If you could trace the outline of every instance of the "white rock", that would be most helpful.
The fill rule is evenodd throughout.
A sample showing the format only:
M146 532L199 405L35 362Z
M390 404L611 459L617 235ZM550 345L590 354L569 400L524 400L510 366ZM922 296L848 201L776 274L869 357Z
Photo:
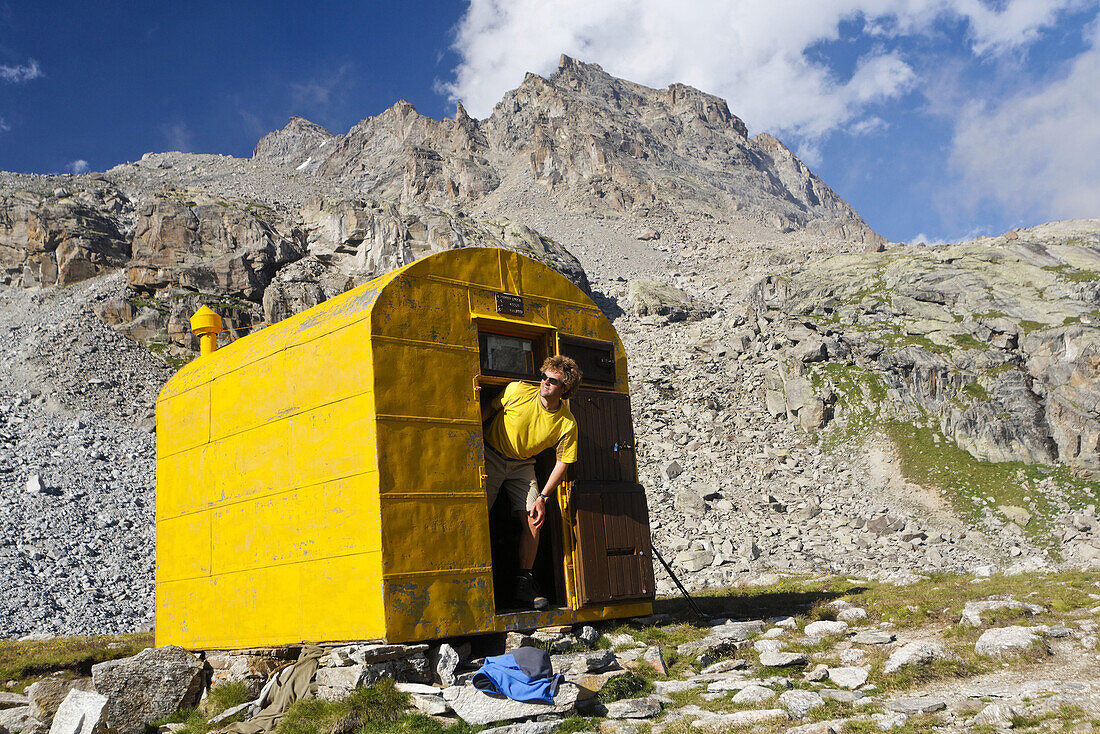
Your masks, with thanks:
M654 682L655 692L659 695L666 695L673 693L696 689L701 687L701 684L692 681L676 680L668 680L666 681L658 680Z
M1041 642L1040 636L1035 633L1035 628L1014 626L988 630L981 635L975 644L975 653L989 657L994 657L1022 652Z
M1037 614L1043 611L1043 607L1011 599L994 599L988 600L966 602L959 623L977 628L983 626L981 616L983 612L1007 608L1021 610L1029 614Z
M1005 729L1012 728L1013 724L1012 720L1018 713L1011 705L1001 702L997 702L988 705L972 719L970 723L977 726L990 726L999 729Z
M773 689L755 684L744 687L732 697L732 702L740 704L757 704L774 699L778 696Z
M819 620L806 625L804 632L807 636L818 637L832 635L840 635L847 632L848 626L847 622L839 621L835 621Z
M629 699L612 702L605 705L606 717L613 719L630 719L651 718L658 715L662 710L662 703L654 697L644 697L646 698Z
M729 676L710 682L707 686L708 693L716 693L734 690L740 690L747 686L755 683L755 681L738 676Z
M788 690L779 696L779 702L793 719L801 719L808 715L809 711L824 705L824 701L818 693L804 690Z
M783 641L772 639L762 639L754 641L753 646L756 651L761 653L768 652L779 652L785 647L785 643Z
M914 641L899 648L892 653L884 665L883 672L887 674L895 672L904 666L916 664L925 664L937 659L957 659L956 655L948 650L943 644L936 641Z
M835 668L829 668L828 675L831 681L842 687L852 689L858 688L866 683L869 673L868 669L863 667L837 667Z
M574 684L566 682L560 685L553 704L534 702L523 702L488 695L472 686L454 686L444 690L444 697L457 715L469 724L479 726L499 721L509 721L532 718L545 714L563 714L573 711L580 689Z
M878 728L885 731L904 726L908 718L905 714L896 712L872 714L871 719Z
M859 607L851 606L840 610L837 614L837 620L850 623L862 620L867 618L867 611Z
M760 654L760 665L768 667L783 667L799 665L805 665L808 661L808 657L803 653L779 652L766 651Z
M72 689L67 695L55 714L50 729L50 734L100 734L106 731L106 721L108 700L106 696L94 692Z
M531 721L485 729L480 732L480 734L549 734L557 729L561 725L561 720L552 720L550 721Z

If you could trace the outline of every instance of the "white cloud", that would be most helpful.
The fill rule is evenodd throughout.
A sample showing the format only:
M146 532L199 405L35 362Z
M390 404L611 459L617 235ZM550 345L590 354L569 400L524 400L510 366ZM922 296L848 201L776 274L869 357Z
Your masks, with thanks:
M1073 60L1061 74L1044 84L1027 87L1016 94L992 103L973 103L961 112L956 128L950 162L960 177L958 199L972 207L983 201L992 201L1019 215L1043 218L1100 217L1100 124L1096 123L1100 104L1100 22L1089 28L1091 47Z
M0 65L0 79L10 83L21 83L35 79L44 76L37 61L33 59L29 59L27 64L14 66L4 65Z
M1090 5L1089 0L1063 0L1059 2L1048 0L1014 0L1001 4L999 9L989 6L981 0L959 0L959 14L969 21L972 44L975 52L981 54L1011 51L1022 47L1036 40L1041 31L1054 25L1062 11Z
M981 227L975 227L969 229L963 234L952 237L939 237L921 232L907 240L904 244L915 245L922 245L935 246L965 242L973 240L979 237L989 235L988 229Z
M81 174L89 170L89 165L87 161L83 159L79 159L72 161L65 166L66 170L74 174Z
M11 129L10 124L8 124L6 120L2 117L0 117L0 133L6 132Z
M161 126L161 131L166 141L168 150L183 152L193 152L193 137L188 125L184 122L177 122L175 123L165 124Z
M302 82L290 82L291 100L296 113L318 109L326 109L351 81L352 65L344 64L334 72Z
M1008 0L991 7L982 0L821 0L811 3L789 0L764 4L753 0L696 0L690 3L656 0L473 0L456 30L455 48L462 59L451 82L443 86L453 99L461 99L472 115L485 118L504 92L518 85L526 71L547 75L554 71L560 52L601 65L611 74L659 88L678 80L723 97L754 131L767 130L790 136L799 147L811 150L813 141L841 128L857 134L871 130L859 123L874 105L897 98L919 83L911 62L898 53L873 49L859 59L851 75L839 75L809 53L818 44L839 39L843 21L863 20L866 31L884 37L921 34L945 19L966 21L971 51L984 55L1025 46L1067 9L1092 0Z
M853 123L848 130L854 135L867 135L884 131L889 128L889 124L883 119L877 116L872 116Z

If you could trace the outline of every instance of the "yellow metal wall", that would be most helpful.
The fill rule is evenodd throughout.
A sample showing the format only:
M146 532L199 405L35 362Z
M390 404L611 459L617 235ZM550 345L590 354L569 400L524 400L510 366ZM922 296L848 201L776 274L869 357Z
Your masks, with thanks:
M380 285L374 282L192 362L167 384L158 400L157 603L156 643L196 648L243 647L316 640L384 638L381 587L381 547L369 310Z
M506 625L494 614L488 519L482 476L483 452L477 385L479 366L476 320L504 321L617 343L617 390L627 391L626 358L613 326L581 291L547 266L501 249L467 248L425 258L192 362L167 383L158 401L157 645L175 644L194 649L379 638L400 642L503 629ZM645 613L648 604L548 613L558 623ZM508 318L495 314L495 292L523 295L526 315Z

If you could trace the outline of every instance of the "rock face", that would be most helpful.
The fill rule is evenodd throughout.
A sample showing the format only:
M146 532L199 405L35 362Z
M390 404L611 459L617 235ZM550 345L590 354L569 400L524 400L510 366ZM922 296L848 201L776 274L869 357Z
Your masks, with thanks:
M678 83L660 91L612 77L597 66L562 57L557 72L546 79L530 73L519 87L507 93L486 121L473 120L459 104L454 118L438 121L422 116L404 99L376 117L367 118L337 137L299 117L262 140L254 152L254 160L275 163L339 183L373 197L446 206L473 203L509 187L512 173L539 183L566 209L616 214L641 208L672 211L705 211L719 217L751 217L780 229L802 228L855 241L881 242L859 216L775 138L765 133L749 138L744 123L730 112L724 100Z
M139 294L148 295L168 287L258 301L270 279L281 266L301 258L304 252L303 239L284 235L276 230L276 223L241 205L185 193L157 197L139 211L133 237L133 256L127 268L128 281Z
M96 691L109 699L107 724L119 734L143 734L146 725L164 717L184 707L196 705L203 688L203 663L179 646L146 649L134 657L96 664L92 669L92 679Z
M567 250L525 226L502 219L482 223L460 214L421 206L409 207L364 200L316 200L302 208L295 218L246 201L217 198L197 192L175 192L157 196L137 212L133 238L133 258L125 265L131 296L99 305L97 312L101 319L137 340L194 349L196 342L190 331L189 317L201 304L211 304L222 316L228 342L258 327L279 321L391 270L436 252L467 246L494 246L519 251L550 265L587 291L589 287L583 267Z
M26 286L66 285L86 279L106 270L119 267L130 258L130 244L120 229L118 216L130 208L130 201L110 186L91 187L75 196L61 189L52 195L41 192L0 189L0 283Z
M798 418L806 429L818 427L831 418L841 379L822 379L823 371L847 364L861 392L843 391L849 405L888 403L902 420L932 419L944 435L977 458L993 462L1066 463L1084 477L1100 477L1100 269L1100 219L1045 224L1004 237L947 246L896 248L880 253L831 258L786 277L770 277L755 288L754 312L792 344L786 366L778 370L769 387L769 405Z

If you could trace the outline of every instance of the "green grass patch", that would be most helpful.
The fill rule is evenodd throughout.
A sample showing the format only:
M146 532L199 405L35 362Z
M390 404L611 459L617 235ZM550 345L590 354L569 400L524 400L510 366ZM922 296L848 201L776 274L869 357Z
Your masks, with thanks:
M856 401L857 396L868 402L879 403L886 399L887 393L886 385L878 374L861 368L855 365L838 362L825 362L815 372L825 376L838 395L838 400L843 400L849 404Z
M1017 731L1069 731L1079 724L1091 724L1087 729L1077 729L1077 731L1092 731L1100 722L1090 717L1087 711L1080 706L1068 703L1061 703L1057 708L1038 712L1022 712L1012 717L1013 729Z
M291 705L275 730L276 734L405 734L472 734L477 730L463 723L445 727L435 719L418 713L408 713L409 696L397 690L392 679L384 678L369 687L357 689L340 701L326 701L318 699L298 700Z
M0 640L0 681L14 680L20 683L30 682L38 678L57 673L67 677L90 676L91 668L96 663L135 655L144 648L153 646L153 634L149 632L120 635L60 637L39 641Z
M615 701L640 697L653 691L654 687L652 681L635 671L627 671L626 673L610 678L596 695L597 700L604 704Z
M599 725L600 719L595 717L582 717L574 716L563 720L556 730L555 734L577 734L577 732L590 731L599 731Z
M1045 467L1017 462L988 462L977 459L948 439L939 430L898 422L885 422L882 427L897 449L903 475L908 479L923 486L938 488L953 507L970 525L978 526L986 512L1002 505L1025 507L1034 518L1022 529L1031 541L1053 553L1061 547L1055 532L1055 519L1062 511L1047 493L1034 487L1034 483L1050 475L1061 485L1063 497L1075 511L1093 502L1100 491L1100 483L1077 478L1065 467Z
M253 700L253 697L244 682L234 682L215 686L209 689L206 700L204 702L204 708L213 716L233 707Z
M955 334L951 337L959 347L963 349L973 349L984 350L988 348L988 345L980 341L970 334Z
M1042 329L1047 328L1049 325L1045 323L1029 320L1020 320L1019 325L1022 331L1026 334Z
M253 700L244 683L237 682L212 687L199 707L182 709L145 727L147 734L155 734L161 726L170 723L181 723L185 725L180 734L204 734L216 728L222 728L243 719L243 712L215 725L210 725L207 721L230 708Z
M843 577L828 576L807 585L805 577L792 575L781 578L772 584L751 587L717 588L693 592L693 597L705 614L713 618L750 619L763 619L775 616L792 616L805 615L814 605L852 593L860 588L858 584ZM659 599L654 604L654 613L669 614L678 619L695 618L688 604L679 594ZM633 635L641 641L645 633L626 624L616 629ZM697 627L697 639L704 638L709 630L705 627Z
M976 381L968 383L962 388L962 392L971 397L977 400L984 401L988 399L989 394L985 387Z
M911 346L919 347L930 353L942 355L948 355L953 351L951 347L941 345L934 342L923 334L908 334L897 331L893 332L883 332L875 339L886 347L903 348Z
M1084 269L1079 269L1067 264L1055 266L1046 266L1041 269L1057 274L1058 278L1066 282L1076 283L1089 282L1100 280L1100 272Z

